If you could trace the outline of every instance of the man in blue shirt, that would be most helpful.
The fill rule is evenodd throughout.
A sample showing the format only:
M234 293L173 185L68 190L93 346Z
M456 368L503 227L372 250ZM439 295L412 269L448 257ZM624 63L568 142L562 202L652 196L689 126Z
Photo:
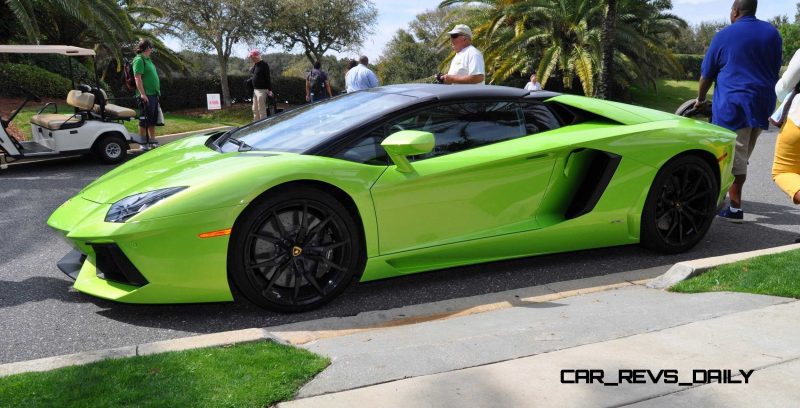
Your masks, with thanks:
M712 106L712 123L737 132L736 147L732 172L735 179L728 192L730 205L719 213L720 217L737 222L742 222L741 195L746 178L748 160L762 129L768 129L768 119L776 103L774 88L777 82L782 58L782 41L779 33L772 25L756 18L757 0L735 0L730 11L731 25L718 32L712 40L702 64L697 103L698 108L704 102L712 83L716 82Z
M374 72L368 68L368 56L361 56L359 62L361 63L350 69L345 76L346 90L348 93L379 86L378 80Z

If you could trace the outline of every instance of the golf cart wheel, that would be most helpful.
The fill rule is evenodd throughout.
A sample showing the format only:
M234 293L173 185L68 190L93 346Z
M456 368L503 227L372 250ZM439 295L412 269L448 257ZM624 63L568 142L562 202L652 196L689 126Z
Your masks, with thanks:
M102 162L108 164L117 164L123 162L127 155L128 145L124 138L115 134L110 134L108 135L102 135L94 145L93 150L94 155Z
M719 192L719 183L715 174L707 162L696 156L687 155L678 157L665 164L656 176L652 184L643 210L641 222L641 242L643 246L655 251L672 254L687 251L699 242L709 229L716 213L716 202Z
M241 215L234 225L230 243L228 261L230 278L244 297L260 307L281 312L300 312L319 307L330 301L345 290L361 272L364 266L362 244L356 220L338 200L325 191L309 186L299 186L269 191L265 198L254 203Z

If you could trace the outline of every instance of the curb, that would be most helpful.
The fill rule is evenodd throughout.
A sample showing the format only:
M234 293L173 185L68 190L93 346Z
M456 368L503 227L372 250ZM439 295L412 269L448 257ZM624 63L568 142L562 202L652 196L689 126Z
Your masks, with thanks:
M800 249L800 244L792 244L783 246L753 251L707 258L677 263L670 268L666 273L650 281L646 286L653 289L666 289L673 286L682 281L701 274L712 268L727 264L760 256L776 254L790 251Z
M150 355L164 352L181 351L200 348L229 345L233 344L267 340L281 342L264 329L253 328L241 330L215 333L169 340L147 343L139 345L85 352L26 361L17 362L0 365L0 377L30 372L48 371L69 366L87 364L108 359Z

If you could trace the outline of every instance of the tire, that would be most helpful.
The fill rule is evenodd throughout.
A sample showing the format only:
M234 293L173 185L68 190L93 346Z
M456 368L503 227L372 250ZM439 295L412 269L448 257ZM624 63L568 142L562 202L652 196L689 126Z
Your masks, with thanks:
M243 296L253 303L266 309L281 312L301 312L319 307L327 303L344 291L364 271L363 246L358 229L358 224L343 205L331 195L319 189L305 186L274 190L252 205L237 220L232 231L228 257L228 266L231 279Z
M696 156L687 155L675 158L662 167L653 181L642 213L641 224L641 244L645 247L658 252L673 254L687 251L698 243L707 232L716 214L719 181L707 162Z
M96 141L92 150L94 155L102 162L108 164L117 164L123 162L127 156L128 145L124 138L115 134L110 135L103 135Z

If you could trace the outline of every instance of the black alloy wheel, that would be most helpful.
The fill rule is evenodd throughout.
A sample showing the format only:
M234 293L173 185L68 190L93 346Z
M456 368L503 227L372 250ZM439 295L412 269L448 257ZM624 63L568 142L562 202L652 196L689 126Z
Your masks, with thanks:
M653 250L666 253L677 253L686 251L698 243L708 231L716 213L719 184L717 178L707 162L696 156L681 156L667 163L659 172L654 180L647 198L641 221L641 241L644 246Z
M241 216L234 228L229 256L231 276L237 287L248 300L264 308L284 312L299 312L318 307L328 302L343 291L363 269L361 243L355 222L344 206L327 193L314 188L301 187L291 190L276 191L271 197L258 203Z

